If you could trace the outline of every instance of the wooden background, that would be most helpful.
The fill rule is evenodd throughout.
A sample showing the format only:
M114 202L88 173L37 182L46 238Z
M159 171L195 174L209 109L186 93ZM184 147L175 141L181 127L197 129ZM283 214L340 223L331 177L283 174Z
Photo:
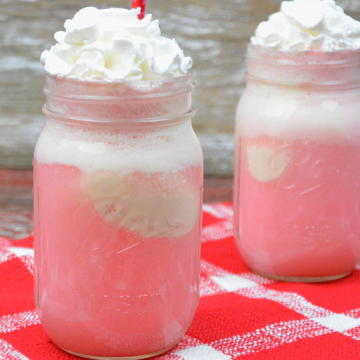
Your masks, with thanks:
M234 128L234 114L238 100L244 88L245 58L246 46L258 23L279 9L280 0L147 0L147 12L153 14L154 19L159 19L163 36L176 38L186 55L192 56L194 63L193 72L196 84L193 101L197 113L193 123L203 147L205 160L205 173L207 177L231 177L233 172ZM45 121L40 109L45 101L42 91L44 83L44 72L39 60L40 53L54 44L53 33L63 29L64 20L72 17L79 8L86 6L95 6L99 8L114 7L131 7L131 0L109 0L105 2L93 0L80 1L68 0L0 0L0 168L30 169L34 145ZM337 4L343 7L346 13L359 20L360 16L360 0L338 0Z

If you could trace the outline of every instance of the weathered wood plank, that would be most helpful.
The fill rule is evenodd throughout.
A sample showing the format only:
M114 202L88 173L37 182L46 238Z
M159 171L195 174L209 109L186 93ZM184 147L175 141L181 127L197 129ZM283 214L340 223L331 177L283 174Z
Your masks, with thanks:
M199 136L204 147L205 163L205 174L212 176L231 176L233 169L231 162L233 149L234 114L239 97L244 88L245 58L246 46L258 23L279 9L280 0L147 0L147 11L160 21L163 35L176 38L185 53L193 57L194 63L193 73L196 84L193 103L197 113L194 119L194 127ZM30 168L34 144L44 122L41 112L41 108L45 100L42 91L44 80L44 72L39 60L40 53L54 44L53 33L61 29L66 18L71 18L84 3L67 0L0 0L0 167L21 168ZM338 0L337 3L343 7L347 13L355 18L360 20L360 2L356 0ZM131 0L110 0L105 3L101 1L88 0L85 5L101 7L130 7Z
M33 212L32 175L32 171L26 170L19 171L0 169L0 237L2 236L9 237L13 239L20 239L33 234L33 223L32 218Z

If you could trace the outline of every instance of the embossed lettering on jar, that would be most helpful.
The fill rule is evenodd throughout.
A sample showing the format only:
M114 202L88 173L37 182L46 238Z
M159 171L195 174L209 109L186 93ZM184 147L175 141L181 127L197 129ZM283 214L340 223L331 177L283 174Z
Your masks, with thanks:
M353 270L359 257L360 237L360 50L342 50L330 52L312 51L297 52L276 50L250 45L248 51L247 87L239 103L236 120L235 219L235 232L239 249L245 261L252 270L263 275L284 280L311 281L321 281L339 278L348 274Z
M37 306L42 326L53 341L64 350L86 357L98 358L147 357L166 351L177 343L190 326L198 304L202 184L202 150L190 123L194 113L191 106L192 76L188 74L180 77L158 81L136 81L111 84L62 79L48 75L45 90L47 101L44 111L47 117L47 123L36 146L34 162L36 273Z

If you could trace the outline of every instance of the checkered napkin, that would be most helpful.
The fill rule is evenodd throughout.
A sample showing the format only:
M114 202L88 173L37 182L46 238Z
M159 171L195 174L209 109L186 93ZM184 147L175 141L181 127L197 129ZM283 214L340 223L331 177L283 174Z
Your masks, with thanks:
M245 266L236 249L232 233L233 211L230 203L220 203L213 205L205 204L203 221L200 304L192 326L179 345L169 352L156 358L158 360L228 360L232 359L317 360L345 360L360 359L360 268L347 278L333 282L321 284L303 284L276 282L251 273ZM32 243L32 238L12 242L4 238L0 239L0 360L37 360L78 359L59 350L44 333L35 310L33 295L33 280L32 269L34 265Z

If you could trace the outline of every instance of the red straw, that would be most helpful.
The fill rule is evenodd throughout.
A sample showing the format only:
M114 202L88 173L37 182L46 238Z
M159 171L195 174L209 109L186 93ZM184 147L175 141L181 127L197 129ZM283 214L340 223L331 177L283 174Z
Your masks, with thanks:
M139 13L138 17L140 20L144 18L144 14L145 10L146 0L132 0L132 8L135 9L140 7L141 8L140 15Z

